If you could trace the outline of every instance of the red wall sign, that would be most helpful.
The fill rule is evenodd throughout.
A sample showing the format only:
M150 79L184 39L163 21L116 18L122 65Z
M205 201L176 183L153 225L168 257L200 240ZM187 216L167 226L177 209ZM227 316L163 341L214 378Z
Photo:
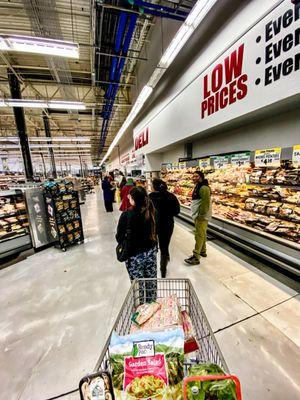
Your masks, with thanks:
M225 108L229 105L243 99L247 94L248 89L246 84L247 82L248 76L243 73L244 44L242 44L220 63L215 66L210 75L205 75L203 79L203 100L201 104L201 117L202 119L220 110Z
M135 151L143 147L148 144L149 138L149 129L147 126L147 128L135 137Z

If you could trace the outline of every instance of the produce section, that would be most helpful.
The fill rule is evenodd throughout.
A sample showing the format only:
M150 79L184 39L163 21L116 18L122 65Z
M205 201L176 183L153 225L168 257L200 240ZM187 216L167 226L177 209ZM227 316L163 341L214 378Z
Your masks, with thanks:
M300 244L300 168L293 168L290 163L284 162L277 168L247 166L237 167L230 165L223 169L209 169L206 175L212 191L213 214L215 218L223 219L229 222L233 221L243 226L252 228L258 233L262 231L268 235L280 237L287 241ZM180 169L167 169L162 171L162 177L168 184L170 191L177 195L182 206L186 207L190 206L193 187L192 176L194 171L201 168L197 166Z

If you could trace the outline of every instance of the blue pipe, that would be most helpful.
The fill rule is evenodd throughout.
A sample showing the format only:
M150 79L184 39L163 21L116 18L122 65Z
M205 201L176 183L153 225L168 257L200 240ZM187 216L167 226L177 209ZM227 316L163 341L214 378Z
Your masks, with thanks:
M137 16L136 14L131 14L129 17L125 12L121 12L116 35L115 50L116 53L120 53L126 57L129 47L136 24ZM109 84L105 94L106 101L102 109L102 113L103 121L101 129L100 145L102 149L103 148L106 138L109 125L109 122L113 108L114 102L118 91L119 85L115 85ZM119 82L124 68L125 62L125 58L113 57L110 70L110 80L114 82ZM124 39L124 35L126 24L129 18L129 25Z

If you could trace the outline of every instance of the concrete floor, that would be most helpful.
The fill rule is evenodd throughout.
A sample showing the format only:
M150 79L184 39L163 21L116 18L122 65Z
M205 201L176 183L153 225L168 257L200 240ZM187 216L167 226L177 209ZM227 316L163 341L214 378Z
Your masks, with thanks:
M114 233L119 211L112 214L104 212L101 194L97 193L88 196L82 210L86 241L82 245L71 248L65 253L53 248L38 253L14 265L0 271L0 295L1 307L0 330L0 379L1 383L0 400L43 400L50 399L77 388L80 378L93 369L130 285L125 266L116 261ZM212 242L208 246L208 258L202 260L200 267L186 267L182 260L192 252L193 236L189 229L177 224L172 242L169 277L187 277L191 279L231 371L240 377L244 400L276 400L300 398L300 294L279 282ZM78 400L80 396L76 393L62 399Z

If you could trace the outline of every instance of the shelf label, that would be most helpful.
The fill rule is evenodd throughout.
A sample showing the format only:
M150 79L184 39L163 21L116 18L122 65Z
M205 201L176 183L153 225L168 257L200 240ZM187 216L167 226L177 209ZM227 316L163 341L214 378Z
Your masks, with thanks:
M208 158L203 158L199 160L199 167L204 170L206 170L210 168L210 157L206 157Z
M293 148L292 162L294 167L300 167L300 145L295 145Z
M269 149L261 150L256 150L255 153L255 166L258 167L268 167L268 166L272 167L276 167L280 166L281 152L281 147L278 147Z
M229 164L229 156L218 156L214 157L214 168L217 169L222 169L226 168Z
M249 166L250 164L250 152L243 152L245 153L240 153L232 155L231 158L231 164L234 166Z
M179 162L178 165L179 169L185 169L186 167L186 162Z
M172 162L172 169L178 169L179 163L178 162L174 162L173 164Z

